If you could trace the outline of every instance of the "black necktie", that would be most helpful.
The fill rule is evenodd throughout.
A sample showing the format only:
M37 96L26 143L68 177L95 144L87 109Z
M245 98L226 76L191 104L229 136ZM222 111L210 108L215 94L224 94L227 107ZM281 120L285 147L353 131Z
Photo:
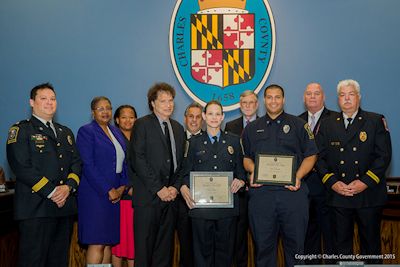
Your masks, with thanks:
M169 151L170 159L170 178L173 175L174 171L173 155L172 151L171 140L168 126L167 122L164 121L163 123L164 127L164 133L166 138L167 146Z
M218 145L218 137L217 136L213 136L212 139L214 140L213 144L213 148L216 149Z
M52 127L51 128L51 124L49 120L48 122L47 120L46 125L49 129L51 133L51 135L55 140L56 138L56 136L54 131Z
M347 118L348 123L346 129L348 129L351 124L352 120L352 118Z

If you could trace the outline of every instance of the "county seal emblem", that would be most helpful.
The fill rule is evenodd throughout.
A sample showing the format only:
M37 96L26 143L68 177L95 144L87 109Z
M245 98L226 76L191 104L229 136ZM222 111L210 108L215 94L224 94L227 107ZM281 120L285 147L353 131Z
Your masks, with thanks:
M257 94L261 89L269 75L274 58L276 38L274 21L271 9L267 0L253 0L249 1L243 0L178 0L171 19L169 40L171 60L177 77L181 85L191 98L203 105L211 100L219 100L223 106L225 111L233 110L239 107L239 98L241 93L246 90L252 90Z

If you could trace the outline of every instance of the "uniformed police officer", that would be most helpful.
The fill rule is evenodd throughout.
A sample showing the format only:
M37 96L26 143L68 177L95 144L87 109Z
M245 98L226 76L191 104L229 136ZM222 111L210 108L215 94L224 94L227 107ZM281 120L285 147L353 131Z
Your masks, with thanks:
M237 218L239 214L238 199L236 194L245 184L245 173L242 162L243 155L239 137L226 132L222 132L220 128L224 117L222 106L218 101L211 101L205 106L202 116L207 125L207 131L191 138L185 156L183 171L183 184L181 188L181 192L190 210L189 215L192 219L194 258L194 266L205 267L231 267L233 258ZM233 180L230 187L230 191L234 194L234 208L193 208L194 202L190 194L189 187L189 175L191 171L220 172L233 172Z
M72 193L78 188L81 165L80 157L76 148L73 134L70 129L53 121L57 105L55 91L51 84L47 83L38 85L31 90L30 103L32 110L32 117L28 120L22 121L10 127L7 145L7 155L9 164L16 177L15 202L15 218L19 223L19 255L18 266L68 266L68 254L73 222L73 216L76 212L76 200Z
M391 141L384 117L379 114L364 111L360 107L360 87L358 82L353 80L344 80L339 82L337 86L338 102L342 112L336 116L328 119L322 124L317 138L320 152L317 168L321 175L322 181L329 189L328 204L333 206L336 243L335 248L338 254L352 254L354 223L357 222L360 239L361 255L381 255L380 229L382 209L387 197L385 173L391 159ZM376 260L371 262L380 263L382 260Z
M302 263L295 255L304 253L304 242L308 219L308 189L306 184L300 180L311 170L316 160L317 149L313 134L305 121L295 116L285 113L283 109L284 103L284 91L281 86L274 84L267 87L264 92L264 100L267 111L266 115L249 124L245 129L243 135L244 157L244 167L250 174L249 205L249 221L255 244L256 259L255 260L256 266L277 266L276 258L278 234L282 234L286 266L291 266ZM295 160L295 184L283 186L275 185L263 185L253 183L256 156L260 153L274 155L280 154L294 156Z

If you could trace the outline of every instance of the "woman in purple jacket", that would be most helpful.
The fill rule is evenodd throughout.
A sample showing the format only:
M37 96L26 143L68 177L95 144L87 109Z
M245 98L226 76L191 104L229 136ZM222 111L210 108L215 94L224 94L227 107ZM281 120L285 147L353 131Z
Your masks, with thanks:
M91 109L94 120L90 123L83 126L79 129L77 136L77 144L83 163L82 176L80 185L78 191L78 234L80 243L89 245L86 256L86 264L99 264L111 263L111 246L115 244L119 243L119 236L120 214L119 201L125 190L125 186L127 183L127 171L125 159L126 151L125 141L119 130L113 126L109 124L112 118L112 109L110 100L103 96L93 98L91 105Z

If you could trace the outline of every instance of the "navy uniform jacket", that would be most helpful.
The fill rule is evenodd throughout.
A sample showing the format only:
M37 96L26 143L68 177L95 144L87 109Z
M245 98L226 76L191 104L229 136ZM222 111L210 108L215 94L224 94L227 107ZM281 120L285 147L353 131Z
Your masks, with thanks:
M237 178L245 181L245 171L243 167L243 153L239 137L233 134L226 132L221 132L216 150L213 146L206 132L203 132L190 139L186 156L183 164L183 183L190 187L190 183L189 179L190 175L190 171L201 171L208 172L215 171L219 172L228 171L233 171L233 178ZM196 208L189 211L189 216L197 218L210 219L215 220L239 215L238 197L234 193L234 208Z
M79 176L81 172L81 160L75 142L74 136L71 130L64 126L54 122L53 123L57 133L57 138L53 138L52 129L46 126L33 115L30 120L21 121L10 128L7 144L7 156L10 166L16 177L15 202L15 219L19 220L32 218L47 217L57 217L71 215L76 213L76 197L71 193L63 207L59 208L52 200L46 197L59 185L64 184L71 186L75 192L79 183Z
M328 204L338 207L354 208L380 206L384 204L387 198L385 172L391 160L391 144L390 135L386 127L383 115L364 111L360 108L351 125L345 130L342 113L328 119L321 126L318 136L317 135L320 154L317 164L317 168L322 177L322 181L329 189ZM368 186L366 190L352 197L346 197L338 194L331 189L332 185L338 181L348 184L357 179L360 180Z
M259 153L276 154L282 154L291 155L296 157L296 164L295 171L300 166L304 158L317 154L318 150L312 133L307 123L301 118L283 112L274 121L267 115L266 115L250 123L245 129L242 137L245 155L244 156L251 159L255 162L256 155ZM286 190L288 190L281 186L268 186L265 188L280 188Z

